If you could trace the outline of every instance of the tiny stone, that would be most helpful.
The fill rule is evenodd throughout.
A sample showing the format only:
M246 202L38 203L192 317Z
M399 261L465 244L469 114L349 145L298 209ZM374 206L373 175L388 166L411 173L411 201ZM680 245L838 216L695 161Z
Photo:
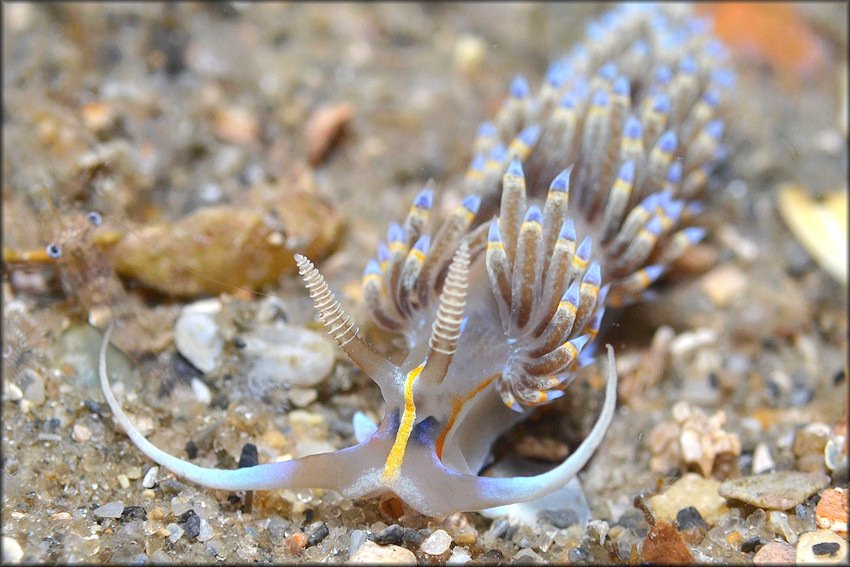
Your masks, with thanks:
M190 510L179 516L179 522L183 527L188 538L192 539L197 538L200 533L200 518L195 511L190 509Z
M156 478L159 471L159 466L153 466L146 472L143 478L142 483L143 488L153 488L156 483Z
M451 555L445 564L465 564L471 560L471 556L466 548L462 547L455 547L452 551Z
M694 559L688 547L678 530L671 524L664 519L655 524L644 540L640 558L642 562L647 563L676 564L693 563Z
M411 544L416 545L420 544L425 538L425 536L417 530L410 528L406 528L402 538L403 542Z
M189 440L184 447L187 453L188 460L192 460L196 458L198 454L198 448L196 444L193 440Z
M191 381L191 387L198 401L204 405L209 405L212 400L212 393L208 386L201 380L194 376Z
M840 549L840 545L835 542L823 542L812 545L812 550L815 556L828 555L832 556Z
M420 547L420 550L430 555L440 555L449 549L452 539L450 535L444 530L440 529L431 534L428 538L423 541Z
M796 560L798 564L805 563L827 563L846 564L847 558L847 541L831 530L819 529L812 532L805 533L800 536L796 548Z
M75 423L73 427L72 438L76 441L80 443L84 443L89 441L92 435L91 431L89 428L82 424Z
M116 518L120 517L124 509L123 503L119 501L112 501L93 510L93 515L102 518Z
M359 548L367 539L367 533L363 530L355 530L351 532L349 548L349 557L353 556Z
M196 368L202 372L209 373L217 368L223 345L219 327L213 315L207 312L197 310L196 303L183 308L175 326L174 339L178 352L182 355Z
M768 513L768 524L776 534L781 535L789 543L794 545L797 541L797 534L789 524L788 515L784 512L773 510Z
M242 449L238 464L238 468L252 467L258 465L258 451L256 445L247 442Z
M525 549L521 549L515 556L512 562L518 564L526 564L542 562L542 558L536 553L531 549L527 548Z
M214 534L212 528L205 518L200 520L198 536L197 537L198 541L203 542L207 541L213 538Z
M174 478L168 478L162 485L164 492L178 493L184 489L183 483L178 480Z
M180 526L175 523L169 523L166 527L166 529L170 534L168 538L171 543L175 543L177 541L182 537L185 532Z
M143 507L139 506L130 506L123 509L121 516L123 521L132 521L141 520L143 521L147 519L147 512Z
M90 412L102 417L107 414L104 408L104 404L98 403L93 400L89 399L85 401L85 406Z
M754 536L744 540L741 545L740 550L743 552L753 552L760 543L760 536Z
M389 545L383 546L368 540L362 543L357 550L346 562L352 564L375 564L379 563L412 564L416 564L416 556L408 549L395 545Z
M129 488L130 484L128 477L124 474L118 474L117 477L120 486L124 489L125 489Z
M776 466L769 449L765 443L761 442L756 445L753 455L752 468L752 474L756 475L761 474L775 470Z
M7 536L2 536L2 558L4 563L20 563L23 557L23 550L16 540Z
M683 531L687 529L702 527L706 528L708 527L699 510L692 506L688 506L677 513L676 519L676 523L680 531Z
M479 556L478 560L480 563L489 564L500 564L504 558L504 554L500 550L496 549L492 549Z
M319 543L325 539L329 534L329 529L326 523L324 523L310 535L307 540L307 546L313 546Z
M818 527L831 530L841 535L847 535L848 505L848 499L847 494L843 488L834 489L830 488L823 492L820 499L817 504L815 514Z
M754 565L794 565L796 552L793 546L783 541L776 540L768 543L758 550L753 558Z
M803 502L810 496L827 487L829 483L829 478L826 474L784 471L739 478L724 482L718 489L718 494L728 500L733 499L742 501L757 507L766 509L787 510Z
M540 513L541 518L551 523L556 527L560 529L566 528L578 522L579 520L578 514L573 509L561 509L557 510L545 510Z
M375 542L382 545L389 544L397 545L403 542L403 538L404 528L397 524L394 524L382 530L373 538Z
M590 560L590 554L586 551L578 547L573 547L568 550L567 555L568 561L571 563L576 563L583 560Z
M713 524L728 512L726 501L716 493L721 483L713 479L706 479L695 473L686 473L665 492L651 497L648 501L659 518L672 521L676 519L678 511L689 506L695 506L707 523Z
M318 398L318 394L316 390L311 388L292 388L289 392L289 398L296 407L305 407L307 406Z

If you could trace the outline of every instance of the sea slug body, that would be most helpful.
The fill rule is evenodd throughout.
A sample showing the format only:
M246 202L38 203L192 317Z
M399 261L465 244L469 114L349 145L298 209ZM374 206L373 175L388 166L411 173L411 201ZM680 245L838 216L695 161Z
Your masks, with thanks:
M463 182L468 197L437 226L430 225L435 189L431 182L419 193L401 225L393 222L363 274L361 291L374 323L405 338L409 352L399 366L370 348L310 260L296 255L299 271L328 333L354 362L379 385L387 410L378 427L358 445L329 453L235 470L205 469L165 453L146 440L130 422L110 390L105 365L106 334L100 360L101 383L114 416L144 454L175 473L204 486L226 489L326 488L352 498L391 492L427 516L475 510L539 498L562 486L583 467L601 441L614 415L616 384L613 349L608 345L607 384L603 409L590 434L568 459L547 473L531 477L493 478L478 476L497 438L536 407L563 396L579 367L591 361L605 309L639 300L648 286L706 232L693 224L701 209L699 198L724 151L722 114L734 77L725 67L725 48L709 34L710 24L681 6L623 4L587 26L587 40L550 66L536 95L523 77L515 78L496 120L482 124L474 139L472 160Z

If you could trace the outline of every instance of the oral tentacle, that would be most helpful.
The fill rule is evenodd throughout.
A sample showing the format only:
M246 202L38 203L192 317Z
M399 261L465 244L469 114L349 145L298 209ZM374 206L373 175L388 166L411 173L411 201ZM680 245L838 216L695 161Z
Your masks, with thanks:
M209 488L229 490L270 490L286 488L323 488L350 494L354 491L360 493L350 497L369 493L379 488L376 482L363 482L363 457L368 451L369 441L357 446L330 453L309 456L298 459L237 469L226 470L201 467L172 455L156 447L141 434L120 406L110 387L106 363L106 353L113 326L109 325L106 331L100 348L98 368L102 390L115 419L140 451L155 462L187 480Z

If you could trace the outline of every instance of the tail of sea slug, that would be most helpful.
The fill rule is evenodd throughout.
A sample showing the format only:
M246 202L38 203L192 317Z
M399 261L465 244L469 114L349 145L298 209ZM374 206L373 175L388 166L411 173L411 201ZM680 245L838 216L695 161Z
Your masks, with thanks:
M403 226L391 224L387 244L379 244L377 261L370 262L364 275L363 293L375 323L389 330L409 333L439 291L448 261L461 240L468 241L473 259L486 248L486 265L502 324L516 351L496 384L507 406L534 405L559 397L572 376L580 351L596 337L605 305L615 307L639 300L646 288L706 232L692 225L701 208L700 199L710 173L724 154L722 112L734 78L724 67L726 55L720 43L709 34L709 24L677 7L624 4L588 26L586 41L550 65L538 93L533 93L525 79L517 76L494 122L483 122L474 140L474 156L463 183L472 195L443 223L432 242L424 235L434 190L430 183L417 197Z

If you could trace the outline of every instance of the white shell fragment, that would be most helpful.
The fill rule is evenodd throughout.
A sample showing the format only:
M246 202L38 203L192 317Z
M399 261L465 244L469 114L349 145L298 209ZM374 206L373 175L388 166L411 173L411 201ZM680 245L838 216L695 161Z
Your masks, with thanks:
M223 347L223 340L220 332L220 328L214 317L214 307L205 302L199 302L183 308L175 326L175 342L177 349L192 365L205 374L211 372L217 368ZM220 308L220 304L216 303Z
M848 200L846 191L837 191L827 195L822 202L817 202L808 195L802 187L794 185L785 185L778 190L778 208L782 217L796 238L817 263L840 283L846 286L848 275L848 223L847 216Z

